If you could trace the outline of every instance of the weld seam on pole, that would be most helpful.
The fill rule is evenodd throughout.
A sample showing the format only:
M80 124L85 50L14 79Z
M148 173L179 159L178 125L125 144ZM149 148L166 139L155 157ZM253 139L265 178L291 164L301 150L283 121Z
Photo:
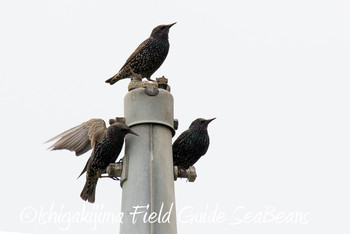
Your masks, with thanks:
M154 205L153 207L154 201L154 192L153 169L154 169L152 165L153 165L153 163L154 157L153 159L154 154L153 135L154 134L153 130L154 124L150 123L149 126L150 129L149 130L150 137L149 138L150 156L150 162L149 160L150 166L150 185L151 187L150 191L150 195L151 201L150 208L151 214L154 210ZM152 222L150 225L150 233L153 234L154 234L154 225Z

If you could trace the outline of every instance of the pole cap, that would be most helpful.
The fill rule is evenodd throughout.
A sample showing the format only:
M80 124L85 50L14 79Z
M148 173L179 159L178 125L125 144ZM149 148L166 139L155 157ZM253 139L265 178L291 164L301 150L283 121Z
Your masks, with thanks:
M127 93L124 99L124 105L125 121L128 126L131 127L138 124L151 124L149 123L165 125L170 128L173 136L175 135L174 122L173 108L174 102L173 97L170 92L163 89L158 89L159 93L153 96L146 94L144 88L138 88L134 89Z

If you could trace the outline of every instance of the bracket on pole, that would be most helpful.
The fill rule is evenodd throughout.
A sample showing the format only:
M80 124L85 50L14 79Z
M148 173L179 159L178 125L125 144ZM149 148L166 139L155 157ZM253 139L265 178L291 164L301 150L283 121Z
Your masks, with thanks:
M187 178L189 182L194 182L197 176L195 167L194 166L190 166L189 169L185 170L181 169L176 166L174 166L174 179L176 182L177 178Z
M146 88L152 86L155 88L163 89L168 91L169 93L171 89L169 85L168 84L168 79L163 76L159 78L156 78L156 81L154 82L143 81L135 79L132 79L129 84L128 87L128 91L139 88ZM152 94L155 95L157 94Z
M189 169L185 170L181 169L176 166L174 166L174 179L176 182L177 178L187 178L189 182L194 182L196 179L197 175L196 170L194 166L189 167ZM107 176L103 176L103 177L120 178L122 177L123 167L123 162L120 162L116 163L110 163L106 170Z
M121 162L117 162L119 163L110 163L108 167L107 167L105 172L103 172L108 174L106 175L101 176L101 178L105 178L109 177L116 180L120 180L117 178L120 178L122 175L123 167L123 163Z
M123 117L116 117L113 119L109 119L109 124L111 125L117 122L122 123L126 124L125 123L125 118Z
M107 173L109 177L121 177L123 168L123 163L121 162L117 162L119 163L110 163L106 170L106 174Z

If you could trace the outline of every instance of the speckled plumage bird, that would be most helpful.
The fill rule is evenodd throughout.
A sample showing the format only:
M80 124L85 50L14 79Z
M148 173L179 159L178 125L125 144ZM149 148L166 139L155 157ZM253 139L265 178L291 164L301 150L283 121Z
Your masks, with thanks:
M98 144L94 151L87 164L87 169L86 182L84 187L80 195L82 199L94 203L95 199L95 194L97 182L99 178L106 169L109 164L115 162L119 155L123 145L124 141L124 137L128 134L132 134L137 135L126 124L120 123L115 123L107 128L106 134L104 138L100 144Z
M138 47L131 55L116 75L105 81L111 85L124 78L129 78L141 80L142 78L146 78L150 81L152 81L151 76L162 64L167 56L169 49L169 45L168 36L169 30L175 23L171 24L165 25L160 25L154 28L149 38L148 38L138 46Z
M48 149L55 150L59 150L64 149L74 151L78 157L93 148L91 155L79 177L91 167L91 165L95 165L94 161L99 160L94 159L96 154L101 155L96 158L106 158L106 155L115 151L115 155L111 159L114 163L117 158L123 145L124 138L127 133L135 134L124 124L116 123L107 128L105 122L101 119L91 119L58 135L47 141L48 142L58 140ZM87 192L93 193L91 195L87 196L85 200L94 201L94 192L95 187L91 187ZM100 171L95 172L93 168L89 175L97 175ZM119 129L119 133L114 129ZM110 136L111 136L115 136L110 140Z
M187 169L195 164L200 158L202 156L207 152L210 142L208 133L207 128L209 123L216 118L206 120L202 118L198 118L191 123L189 129L180 134L173 144L173 160L174 166L178 166L181 169Z

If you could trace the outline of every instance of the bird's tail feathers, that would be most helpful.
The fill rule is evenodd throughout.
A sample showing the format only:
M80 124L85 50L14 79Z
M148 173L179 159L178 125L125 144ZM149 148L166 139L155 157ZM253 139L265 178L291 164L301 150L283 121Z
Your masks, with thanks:
M110 84L111 85L112 85L118 81L122 79L123 79L123 78L119 76L119 73L117 74L105 81L105 82Z
M86 200L91 203L94 203L95 199L96 185L97 185L98 177L91 177L87 176L87 180L83 189L80 195L81 198L86 201Z

